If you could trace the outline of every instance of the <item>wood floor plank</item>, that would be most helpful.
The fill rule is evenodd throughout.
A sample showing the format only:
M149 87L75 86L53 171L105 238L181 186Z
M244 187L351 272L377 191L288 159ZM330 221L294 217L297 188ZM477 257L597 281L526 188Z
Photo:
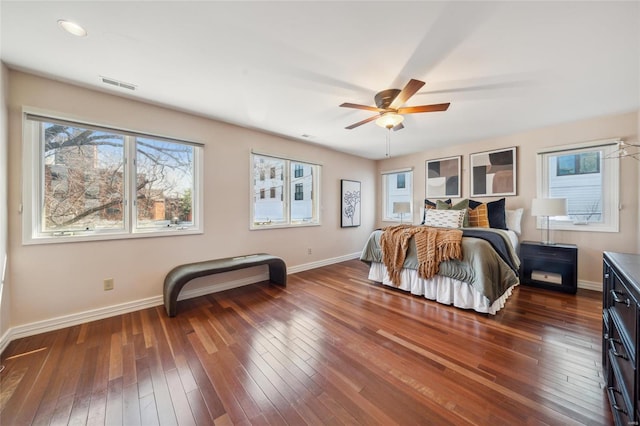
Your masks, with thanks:
M190 424L203 425L313 425L400 424L541 425L574 424L607 425L612 423L601 371L601 293L583 290L574 295L518 286L504 308L495 317L445 306L367 280L367 265L355 260L289 275L287 288L263 282L179 302L178 315L169 319L160 306L12 341L0 358L5 369L0 375L0 423L9 425L50 424L89 425L120 424L135 425Z

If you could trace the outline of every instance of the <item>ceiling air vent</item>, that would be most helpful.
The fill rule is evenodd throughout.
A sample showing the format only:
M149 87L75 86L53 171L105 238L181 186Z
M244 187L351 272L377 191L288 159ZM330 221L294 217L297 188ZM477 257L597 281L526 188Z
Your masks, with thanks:
M103 83L130 90L136 90L137 86L133 84L120 81L117 80L112 78L102 76L100 77Z

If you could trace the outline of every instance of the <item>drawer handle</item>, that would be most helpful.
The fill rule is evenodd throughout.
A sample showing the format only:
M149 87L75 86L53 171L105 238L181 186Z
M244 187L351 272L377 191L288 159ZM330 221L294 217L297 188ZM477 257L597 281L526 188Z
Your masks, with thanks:
M612 408L619 412L620 412L626 415L628 413L627 412L624 407L618 405L614 395L614 393L618 393L618 394L622 395L620 391L613 387L608 387L610 398L612 404Z
M613 290L610 290L610 292L613 298L613 301L616 303L621 303L626 304L627 307L630 307L630 299L628 298L623 298L619 295L617 291Z
M622 343L618 340L611 338L610 337L609 342L610 349L615 357L621 358L625 360L628 360L628 358L625 354L618 352L615 345L617 344L621 344Z

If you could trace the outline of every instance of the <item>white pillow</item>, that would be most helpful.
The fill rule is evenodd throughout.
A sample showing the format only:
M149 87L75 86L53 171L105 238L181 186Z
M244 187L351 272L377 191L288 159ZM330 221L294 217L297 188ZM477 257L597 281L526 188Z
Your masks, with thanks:
M508 229L513 231L520 236L521 232L521 221L523 213L524 208L520 208L513 210L505 210L506 216L506 224Z
M425 225L427 226L449 228L460 228L463 224L466 210L447 210L427 209L425 217Z

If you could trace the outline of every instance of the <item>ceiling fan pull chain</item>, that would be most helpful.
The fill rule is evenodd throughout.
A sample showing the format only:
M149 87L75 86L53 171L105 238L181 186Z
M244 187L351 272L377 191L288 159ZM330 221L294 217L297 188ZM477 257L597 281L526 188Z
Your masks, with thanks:
M386 139L386 157L389 158L390 158L390 149L391 127L387 127L388 131Z

